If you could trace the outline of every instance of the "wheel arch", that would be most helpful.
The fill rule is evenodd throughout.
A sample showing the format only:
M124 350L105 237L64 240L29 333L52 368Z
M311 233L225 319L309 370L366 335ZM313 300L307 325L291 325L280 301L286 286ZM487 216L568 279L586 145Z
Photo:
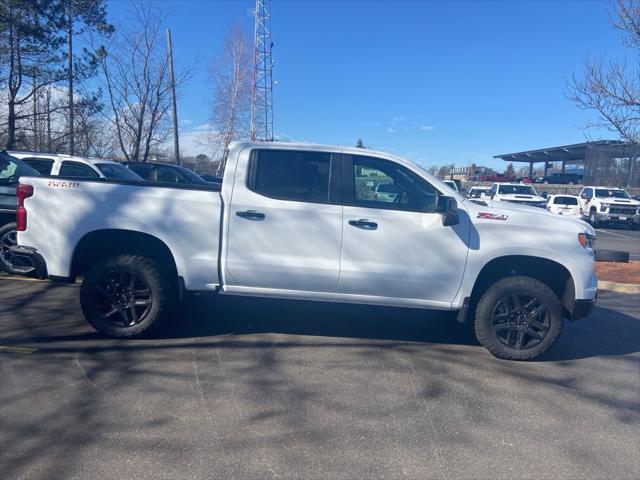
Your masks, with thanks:
M507 277L519 275L533 278L540 281L549 287L556 295L562 304L566 317L571 315L575 299L575 283L570 271L563 265L556 261L543 257L520 255L507 255L494 258L483 267L476 278L471 294L469 312L474 312L478 301L487 289L497 281Z
M160 265L171 273L177 276L178 272L176 261L169 247L160 239L150 234L123 229L102 229L87 233L77 243L72 256L70 274L72 278L84 273L94 264L110 256L118 254L138 254L157 261Z

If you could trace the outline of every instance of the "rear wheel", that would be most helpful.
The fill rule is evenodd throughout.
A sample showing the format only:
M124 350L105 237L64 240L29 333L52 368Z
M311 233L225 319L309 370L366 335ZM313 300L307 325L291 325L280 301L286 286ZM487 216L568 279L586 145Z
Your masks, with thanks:
M135 255L117 255L106 259L94 266L86 275L83 281L80 293L80 302L85 317L95 329L111 337L126 338L140 337L158 329L167 321L176 302L175 280L154 261L146 257Z
M475 330L478 341L496 357L513 360L531 360L545 352L555 341L561 332L563 321L563 312L560 302L552 290L540 281L525 276L515 276L500 280L490 287L480 300L476 311Z
M17 231L15 223L10 223L1 227L0 228L0 269L8 273L26 275L34 271L34 267L30 265L22 263L10 252L10 247L17 245Z

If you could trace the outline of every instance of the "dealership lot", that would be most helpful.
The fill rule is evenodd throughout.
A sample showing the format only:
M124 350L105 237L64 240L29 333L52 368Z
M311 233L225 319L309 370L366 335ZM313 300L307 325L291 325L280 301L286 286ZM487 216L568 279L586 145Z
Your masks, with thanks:
M604 292L592 317L567 326L558 344L539 362L519 363L496 360L475 342L468 332L446 316L425 320L423 311L256 299L193 297L179 315L180 326L153 340L119 341L100 337L84 322L77 305L77 286L0 277L0 433L0 469L6 478L207 478L301 478L408 477L539 478L543 477L638 478L640 471L640 310L637 297Z

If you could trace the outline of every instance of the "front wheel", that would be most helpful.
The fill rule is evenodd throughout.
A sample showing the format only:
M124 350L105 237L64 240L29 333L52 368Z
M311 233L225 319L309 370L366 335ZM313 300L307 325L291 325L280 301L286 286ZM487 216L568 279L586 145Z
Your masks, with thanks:
M475 321L475 331L478 341L496 357L513 360L531 360L541 355L553 344L561 332L563 321L563 310L558 298L548 286L533 278L521 276L513 276L498 281L487 290L478 303Z
M134 338L143 336L161 327L168 319L177 299L175 283L168 274L154 261L146 257L135 255L117 255L108 258L97 264L85 275L80 292L80 303L85 317L94 328L107 336L121 338Z
M598 228L600 226L598 221L597 218L596 210L594 209L593 208L590 212L589 217L589 222L594 228Z

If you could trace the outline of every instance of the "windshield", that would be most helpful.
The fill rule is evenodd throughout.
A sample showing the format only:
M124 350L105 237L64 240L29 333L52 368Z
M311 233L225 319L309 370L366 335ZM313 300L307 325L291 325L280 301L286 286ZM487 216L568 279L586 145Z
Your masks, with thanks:
M0 154L0 183L17 183L19 178L22 176L41 176L38 172L23 162L7 154Z
M531 186L525 185L499 185L499 194L517 194L534 195L538 195L535 191Z
M596 189L596 197L603 198L609 198L609 197L625 199L630 199L630 197L625 190L609 189Z
M131 170L120 164L112 163L102 163L94 165L109 179L130 180L143 180L142 178Z
M578 202L576 198L567 196L565 197L555 197L553 203L557 205L572 205L577 206Z

